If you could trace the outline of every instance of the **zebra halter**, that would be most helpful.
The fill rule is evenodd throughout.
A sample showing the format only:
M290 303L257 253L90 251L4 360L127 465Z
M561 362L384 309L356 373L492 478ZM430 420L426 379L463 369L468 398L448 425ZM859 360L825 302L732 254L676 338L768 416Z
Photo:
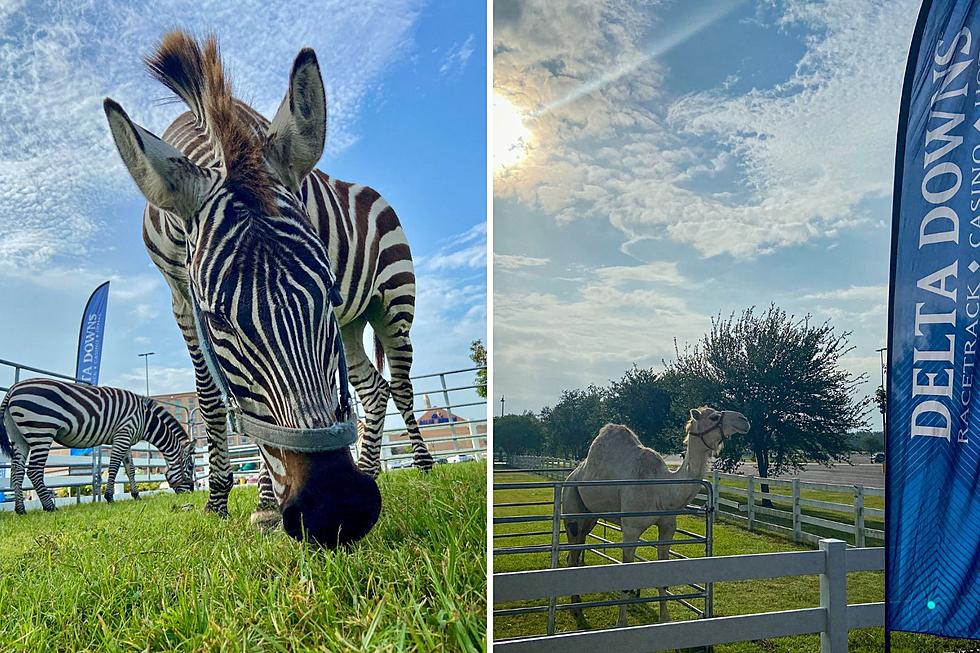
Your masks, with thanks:
M338 366L339 384L339 410L343 420L327 427L317 428L295 428L273 425L245 414L242 410L237 399L231 392L227 379L215 360L213 349L201 318L199 303L192 283L188 283L196 331L205 363L230 414L241 426L244 433L258 443L296 452L311 453L341 450L354 444L357 439L356 419L351 408L348 371L343 343L340 341ZM330 301L336 307L342 299L332 282L330 289ZM340 328L335 312L330 312L339 338Z

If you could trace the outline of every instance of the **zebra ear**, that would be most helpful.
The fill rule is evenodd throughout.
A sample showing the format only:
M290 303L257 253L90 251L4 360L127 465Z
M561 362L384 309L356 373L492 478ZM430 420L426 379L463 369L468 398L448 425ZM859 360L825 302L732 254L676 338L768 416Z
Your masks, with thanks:
M115 144L130 174L146 199L152 204L186 219L196 212L201 205L214 180L215 173L194 164L175 148L131 121L120 105L107 97L104 101L104 109Z
M284 182L294 190L298 189L301 182L313 169L322 155L325 143L327 114L325 92L316 56L312 49L306 48L299 53L292 67L289 88L269 128L265 150L266 158Z

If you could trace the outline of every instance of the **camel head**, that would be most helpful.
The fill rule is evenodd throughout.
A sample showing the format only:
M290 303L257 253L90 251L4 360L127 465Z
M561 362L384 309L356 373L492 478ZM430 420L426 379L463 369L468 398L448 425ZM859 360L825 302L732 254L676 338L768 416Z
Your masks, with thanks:
M721 450L725 441L737 433L746 434L750 428L750 424L746 417L737 411L717 411L712 408L705 406L690 410L690 418L685 427L688 436L684 443L687 444L692 435L701 441L716 456Z

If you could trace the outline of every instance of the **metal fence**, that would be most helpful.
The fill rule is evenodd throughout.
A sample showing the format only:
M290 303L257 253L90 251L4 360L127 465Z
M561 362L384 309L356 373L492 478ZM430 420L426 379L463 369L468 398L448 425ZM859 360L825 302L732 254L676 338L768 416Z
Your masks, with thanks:
M884 509L867 505L869 497L884 498L884 489L860 484L846 485L803 481L799 479L764 478L713 471L706 480L710 481L718 519L736 523L753 531L762 531L787 537L798 543L816 544L826 536L839 537L858 547L883 542ZM578 462L553 457L535 456L498 456L507 467L539 467L553 478L573 468ZM815 497L835 494L832 501ZM695 498L702 503L706 498L703 494ZM763 484L770 486L768 492L762 492Z
M533 468L495 467L494 474L526 474L550 477L552 481L509 481L493 483L494 496L493 541L515 538L530 539L548 537L548 543L493 547L493 556L544 553L550 554L550 569L558 568L560 552L578 550L592 553L609 562L622 564L619 560L605 552L610 549L664 545L698 545L704 547L703 556L712 556L714 507L710 483L702 480L642 479L638 480L570 481L564 480L573 468L560 466L561 460L536 460L541 467ZM701 505L691 505L675 510L614 512L562 513L561 505L562 490L567 487L608 487L666 485L685 485L701 485L707 498ZM555 593L547 595L547 604L501 608L494 610L494 617L502 617L547 612L547 634L555 634L556 611L670 601L676 602L693 612L698 619L712 616L712 583L684 582L684 592L667 591L665 596L639 596L559 604ZM638 540L634 542L615 541L609 538L609 530L622 533L622 528L614 522L629 517L660 517L664 516L691 516L703 519L704 534L678 527L676 532L682 536L672 540ZM599 522L583 544L562 543L562 519L598 518ZM550 490L549 499L532 501L496 501L498 493L529 490ZM527 531L504 529L508 532L498 532L497 526L515 524L548 525L548 529ZM510 512L527 508L538 509L550 507L548 513L497 515L498 508ZM673 558L688 559L685 555L671 549L670 554ZM642 555L636 555L636 560L647 561ZM595 531L602 528L602 536ZM702 602L700 608L693 601Z
M487 401L477 392L486 386L476 381L477 373L486 367L471 367L412 377L413 384L424 389L416 391L414 396L432 395L442 398L438 404L414 409L416 415L443 410L459 418L419 425L423 437L435 431L446 434L425 439L437 463L456 462L485 458L487 449ZM49 455L46 465L45 484L55 495L56 505L101 501L102 478L106 471L111 446L94 447L90 455ZM166 462L152 446L144 441L133 445L131 453L136 472L137 483L155 484L165 481L164 470ZM404 428L390 427L383 430L382 463L386 470L411 465L412 455ZM26 378L45 377L76 381L72 376L6 360L0 358L0 392L5 392L15 383ZM233 472L238 482L254 481L260 461L258 449L253 443L229 446ZM195 450L195 481L199 488L206 487L209 465L207 447L200 443ZM10 461L0 460L0 510L12 510L12 497L9 483ZM203 424L198 410L165 401L172 408L183 411L183 419L178 415L190 434L200 430ZM117 478L116 499L127 499L120 489L127 477L122 467ZM397 410L386 413L386 422L401 415ZM26 504L29 509L40 505L37 500L28 498ZM25 476L25 495L34 488ZM357 401L358 416L363 417L363 407Z
M496 640L493 649L502 653L593 653L604 650L614 650L621 653L658 651L815 633L821 633L820 653L847 653L849 628L880 627L884 624L884 603L847 604L847 573L862 571L883 571L885 551L881 548L849 548L841 539L820 540L818 550L778 553L712 557L494 574L493 585L493 604L533 600L551 596L595 592L605 592L689 583L691 579L703 579L710 583L814 575L820 575L820 607L601 630Z

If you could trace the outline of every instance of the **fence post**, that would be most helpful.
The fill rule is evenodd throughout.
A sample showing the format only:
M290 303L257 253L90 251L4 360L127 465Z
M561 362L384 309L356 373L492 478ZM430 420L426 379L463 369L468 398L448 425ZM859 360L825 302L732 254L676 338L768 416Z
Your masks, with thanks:
M560 533L561 505L562 483L554 483L553 488L554 496L553 500L551 558L551 568L554 569L558 568ZM556 606L557 598L554 594L549 597L547 635L555 635Z
M720 499L720 472L716 469L712 471L712 486L713 502L715 509L719 512L721 511L719 499Z
M793 520L794 543L800 543L802 539L801 508L800 499L800 482L798 478L793 478L792 483Z
M820 605L825 611L827 619L826 631L821 632L821 653L846 653L848 645L847 606L847 598L846 585L847 577L845 557L847 546L846 542L838 539L820 539L819 544L820 550L825 552L825 570L820 576Z
M439 375L442 391L447 412L452 416L452 406L444 373L440 373ZM457 456L460 449L458 441L458 435L452 418L450 418L449 424L453 447L453 451Z
M751 531L753 530L755 515L754 496L755 478L752 474L747 477L747 508L748 530Z
M854 486L855 491L854 500L855 515L854 513L855 537L855 547L865 547L865 526L864 503L864 493L863 485L858 484Z
M92 502L98 502L101 496L101 445L96 445L91 453L92 459Z

